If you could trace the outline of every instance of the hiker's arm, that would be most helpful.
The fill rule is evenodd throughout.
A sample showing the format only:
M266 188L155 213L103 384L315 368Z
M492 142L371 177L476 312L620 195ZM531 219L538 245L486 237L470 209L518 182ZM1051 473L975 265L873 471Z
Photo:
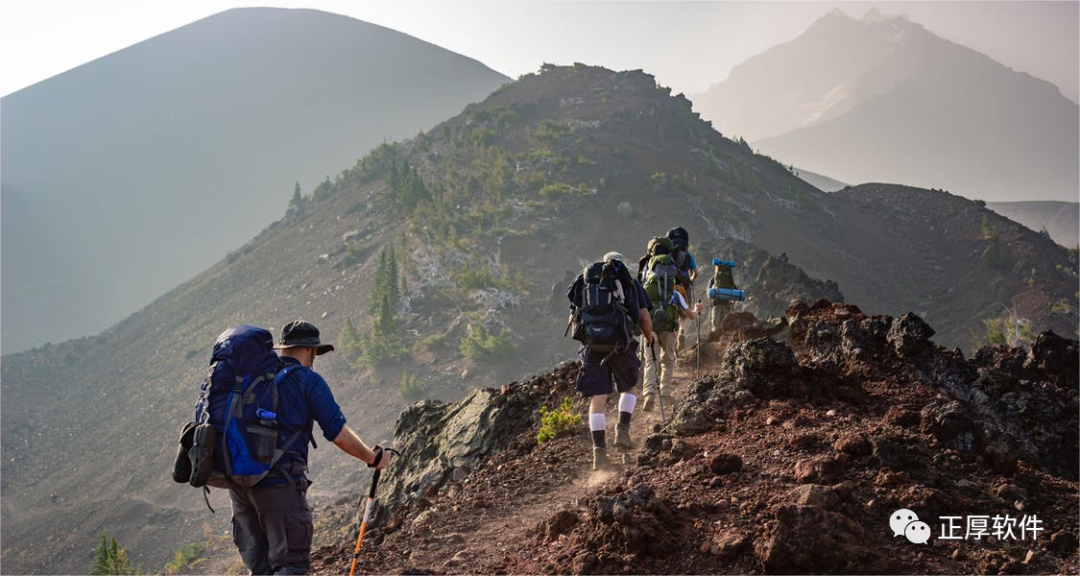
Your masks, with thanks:
M652 325L651 320L651 315L647 308L640 308L639 310L638 323L644 337L646 344L651 343L653 339Z
M376 455L375 451L368 447L350 427L346 425L342 429L340 433L333 439L333 443L347 453L370 465L375 459ZM380 470L386 467L390 460L392 453L385 451L376 468Z
M697 302L692 308L681 310L684 314L689 320L696 320L698 315L702 312L704 307L701 302Z

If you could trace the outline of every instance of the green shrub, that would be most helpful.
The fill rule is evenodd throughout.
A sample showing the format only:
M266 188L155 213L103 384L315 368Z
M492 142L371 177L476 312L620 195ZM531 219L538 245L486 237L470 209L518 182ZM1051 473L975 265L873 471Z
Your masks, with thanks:
M416 400L423 396L423 387L416 375L412 375L407 372L403 372L401 381L399 385L399 392L404 399L411 400Z
M1028 347L1035 341L1036 335L1031 331L1030 323L1025 320L1015 320L1011 313L982 319L985 330L983 334L976 337L976 343L978 347L989 345L995 345L1017 347Z
M505 263L498 274L492 271L492 267L486 259L478 254L473 254L465 265L461 267L454 275L455 284L462 292L467 292L489 288L495 288L521 294L527 294L527 280L518 273L511 273Z
M137 573L137 569L132 566L125 549L119 546L115 536L107 537L101 533L101 542L95 550L95 555L89 575L110 575L114 576L133 575Z
M447 335L444 333L434 333L420 340L422 345L430 350L436 349L444 345L446 342Z
M180 547L176 552L173 559L165 565L165 574L175 574L186 567L190 566L203 555L205 548L205 544L201 542L194 542Z
M539 191L539 194L542 198L557 197L584 196L588 194L588 190L582 183L575 187L562 182L556 182L544 185Z
M567 396L559 408L550 410L545 407L540 407L541 423L537 438L538 445L546 442L565 435L573 434L576 427L581 424L582 416L575 413L571 400Z
M1075 311L1076 309L1068 300L1063 298L1054 303L1051 308L1052 312L1060 314L1068 314Z
M325 200L330 197L333 191L333 186L328 176L327 176L323 182L316 187L312 194L312 199L317 202Z
M505 327L497 335L489 333L480 323L471 327L468 335L462 339L460 346L460 352L467 358L471 360L504 358L510 355L515 347L511 333Z
M551 143L570 135L574 132L573 128L565 124L558 123L545 119L535 125L535 127L527 128L526 133L528 137L534 141L545 143Z
M338 338L338 344L337 348L346 359L353 360L362 350L360 345L361 339L352 322L350 317L346 317L340 334Z
M359 357L354 364L355 368L376 367L391 362L402 360L406 354L402 344L399 339L393 336L375 333L374 329L371 333L360 335L360 346L361 352Z

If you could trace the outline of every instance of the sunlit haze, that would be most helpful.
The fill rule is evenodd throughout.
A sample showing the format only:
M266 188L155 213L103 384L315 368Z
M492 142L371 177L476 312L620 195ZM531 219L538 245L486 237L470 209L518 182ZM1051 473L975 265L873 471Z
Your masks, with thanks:
M1055 83L1067 97L1077 101L1080 15L1077 2L710 2L501 1L495 2L425 1L382 2L331 0L241 2L200 0L104 0L90 3L67 0L7 0L0 4L0 94L6 95L100 57L197 20L236 6L260 6L320 9L388 27L473 58L510 77L537 70L541 63L569 64L577 61L618 69L643 69L677 92L695 94L724 79L732 67L776 44L793 39L819 17L836 7L857 18L874 6L885 14L905 14L938 35L988 54L1003 64Z

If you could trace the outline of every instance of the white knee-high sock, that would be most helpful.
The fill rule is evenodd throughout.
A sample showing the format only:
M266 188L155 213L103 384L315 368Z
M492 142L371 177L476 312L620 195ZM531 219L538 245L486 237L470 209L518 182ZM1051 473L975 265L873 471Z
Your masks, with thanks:
M599 413L597 414L590 414L589 418L590 430L592 434L593 444L597 447L605 447L606 445L605 437L606 425L606 417L604 413Z

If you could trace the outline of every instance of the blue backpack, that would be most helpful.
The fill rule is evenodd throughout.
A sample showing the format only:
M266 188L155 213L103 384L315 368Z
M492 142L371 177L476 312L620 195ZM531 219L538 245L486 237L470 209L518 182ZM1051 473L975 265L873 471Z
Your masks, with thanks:
M279 370L279 359L273 348L273 336L265 329L248 325L237 325L218 336L214 346L207 376L202 383L200 396L196 404L194 420L182 430L180 452L186 452L190 466L174 466L174 481L191 483L194 487L244 488L253 486L268 475L283 455L303 434L303 428L295 432L279 449L277 416L279 405L279 384L294 366Z

